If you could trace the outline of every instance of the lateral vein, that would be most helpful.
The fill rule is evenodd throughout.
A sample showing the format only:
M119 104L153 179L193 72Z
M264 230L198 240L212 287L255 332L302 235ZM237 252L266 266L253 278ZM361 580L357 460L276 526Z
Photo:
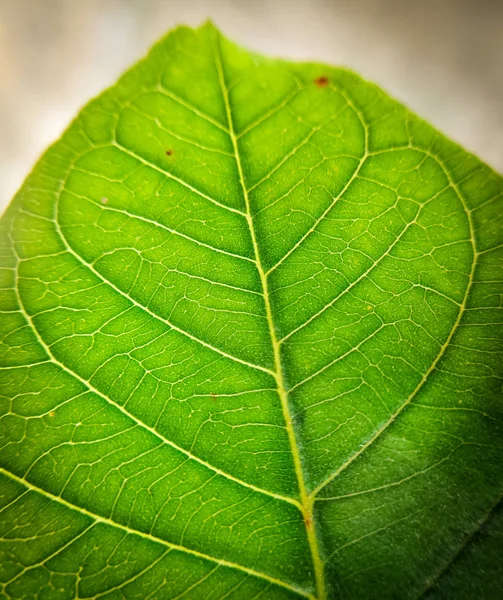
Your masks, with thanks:
M133 219L137 219L150 225L167 231L171 234L185 239L190 242L208 249L212 251L226 255L235 258L249 262L254 263L254 260L246 256L215 247L202 241L181 232L160 222L151 219L125 209L120 209L112 207L109 205L103 205L99 207L105 211L115 212L122 215L125 215ZM62 188L68 193L78 198L84 199L98 206L98 203L94 202L87 197L79 194L66 187Z
M153 535L116 522L109 518L97 514L87 509L74 504L41 488L10 472L2 467L0 467L0 473L22 485L32 491L44 496L50 500L59 503L72 510L80 513L92 519L97 523L103 523L112 527L120 529L125 532L132 535L136 535L155 543L161 544L167 547L225 567L232 568L282 587L310 600L314 600L310 593L296 586L245 566L212 556L163 539Z
M448 170L440 160L436 157L432 156L442 168L451 187L455 190L467 216L470 232L470 237L473 253L473 258L469 275L468 281L463 300L460 306L457 317L444 343L441 347L436 357L413 391L384 424L363 446L335 471L331 474L313 490L312 495L314 497L325 487L360 456L387 430L418 394L433 372L444 355L446 350L449 346L460 324L466 309L474 279L477 262L478 254L475 242L475 231L472 214L468 208L464 199ZM428 151L419 148L417 149L429 155Z
M242 215L244 215L243 211L229 206L215 199L176 176L158 166L154 162L149 161L123 145L115 139L111 144L121 151L127 154L151 168L158 171L166 177L177 182L201 197L224 209Z
M112 282L104 277L94 266L83 259L70 245L67 239L64 235L56 219L55 226L58 234L65 246L68 252L87 268L106 285L113 289L138 308L146 312L155 319L167 325L172 329L199 344L233 361L244 365L250 368L262 371L270 375L274 375L273 371L263 366L251 363L245 360L230 354L219 348L197 337L185 330L177 326L170 321L161 317L147 307L141 304L123 291Z
M33 322L33 320L27 312L22 302L16 281L15 289L20 311L23 315L31 328L37 340L48 356L50 361L58 366L64 371L82 383L87 389L100 397L113 407L120 411L139 426L148 431L164 443L219 475L224 477L242 486L257 492L291 504L299 508L298 502L293 498L281 495L259 487L240 479L218 468L207 462L165 437L152 427L143 422L119 404L115 402L96 388L88 381L72 370L56 358L48 345L42 337Z

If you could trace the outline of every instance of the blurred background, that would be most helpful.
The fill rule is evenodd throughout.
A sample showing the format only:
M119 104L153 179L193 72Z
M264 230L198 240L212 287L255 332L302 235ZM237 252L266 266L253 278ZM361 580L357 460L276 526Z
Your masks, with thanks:
M253 50L296 60L316 60L352 68L380 85L448 135L488 162L499 171L503 172L503 0L214 0L0 0L0 212L4 208L44 149L57 138L82 105L112 83L124 69L142 56L156 39L178 24L198 25L209 17L229 37Z

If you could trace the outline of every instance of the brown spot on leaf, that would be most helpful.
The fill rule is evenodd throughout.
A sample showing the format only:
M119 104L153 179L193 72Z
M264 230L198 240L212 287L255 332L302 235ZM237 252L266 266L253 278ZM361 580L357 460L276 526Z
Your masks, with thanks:
M55 412L54 411L50 411L49 414L50 417L54 417L55 416Z
M213 401L216 401L217 397L215 393L211 393L211 397Z
M311 529L312 525L312 521L311 517L306 516L304 519L305 525L307 529Z
M315 85L320 88L325 87L328 85L329 81L327 77L325 76L318 76L314 81Z
M108 204L109 200L107 197L102 197L101 199L101 203L104 204Z
M166 149L166 155L169 157L173 155L173 151L172 149L168 149L167 151Z

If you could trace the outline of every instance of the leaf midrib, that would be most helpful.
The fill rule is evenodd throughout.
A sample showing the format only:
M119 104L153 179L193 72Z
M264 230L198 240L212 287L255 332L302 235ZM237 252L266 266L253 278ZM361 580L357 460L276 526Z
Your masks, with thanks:
M314 496L309 494L304 476L299 446L294 429L288 401L288 396L283 375L283 369L280 346L276 333L269 293L268 281L266 272L262 265L256 232L253 221L248 189L245 182L238 142L234 127L232 112L223 66L220 38L217 33L213 31L213 35L215 39L215 57L220 86L227 116L229 133L234 150L239 179L242 190L246 208L246 217L252 239L257 269L261 282L269 331L274 358L274 377L276 382L291 451L298 485L302 513L314 570L315 586L317 598L323 600L327 597L327 591L325 585L323 562L321 558L320 547L313 511Z

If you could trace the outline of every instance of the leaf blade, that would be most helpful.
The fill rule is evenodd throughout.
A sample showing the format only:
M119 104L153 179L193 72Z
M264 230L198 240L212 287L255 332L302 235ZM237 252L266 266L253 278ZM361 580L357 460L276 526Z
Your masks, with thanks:
M3 426L2 473L28 488L5 489L4 516L22 514L33 535L27 560L9 532L9 516L3 540L14 558L2 579L9 594L56 588L62 597L158 594L162 597L360 597L364 595L415 597L459 546L458 541L501 492L501 410L498 404L500 306L497 258L501 248L501 178L355 74L321 65L295 65L251 55L227 42L209 25L199 30L177 29L114 86L87 107L59 142L46 153L4 217L5 320L2 353ZM98 525L69 525L46 537L41 516L23 504L35 488L51 496L47 511L61 500L67 508L95 515ZM141 551L137 536L153 536L172 550L144 546L148 561L128 558ZM183 549L214 566L191 563L176 552ZM86 574L78 583L71 568L82 564ZM111 528L96 537L99 520ZM454 497L460 507L453 516L448 509ZM99 543L95 558L85 550ZM463 467L474 481L463 480Z

